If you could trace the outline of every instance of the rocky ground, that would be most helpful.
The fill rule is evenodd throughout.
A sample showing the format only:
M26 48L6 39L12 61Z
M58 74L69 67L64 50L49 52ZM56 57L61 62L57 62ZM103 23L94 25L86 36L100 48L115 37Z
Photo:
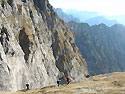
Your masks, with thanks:
M78 83L72 83L68 85L63 85L59 87L58 87L55 85L53 85L42 88L31 90L25 91L27 90L16 91L18 92L10 92L12 93L3 92L5 93L1 92L0 94L125 94L125 73L121 72L113 73L101 75L94 76L89 78L91 80L87 81L86 81Z

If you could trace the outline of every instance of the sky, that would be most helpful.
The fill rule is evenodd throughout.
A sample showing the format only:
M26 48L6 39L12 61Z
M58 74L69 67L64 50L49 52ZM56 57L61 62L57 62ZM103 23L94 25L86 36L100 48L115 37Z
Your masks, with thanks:
M57 8L61 8L65 11L66 10L74 9L80 11L90 11L99 12L103 14L108 16L119 15L125 15L125 0L49 0L50 4L54 7Z

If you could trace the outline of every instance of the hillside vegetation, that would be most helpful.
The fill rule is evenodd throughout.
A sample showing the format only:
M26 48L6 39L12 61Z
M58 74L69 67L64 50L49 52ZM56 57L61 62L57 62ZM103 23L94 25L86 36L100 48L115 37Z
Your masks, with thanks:
M125 71L125 67L124 69L125 63L125 28L123 25L120 25L118 24L111 27L109 27L104 24L97 25L91 26L85 23L81 23L71 22L70 21L69 26L74 35L76 44L80 50L80 51L85 58L87 63L89 72L92 74L108 73L115 72L121 72Z

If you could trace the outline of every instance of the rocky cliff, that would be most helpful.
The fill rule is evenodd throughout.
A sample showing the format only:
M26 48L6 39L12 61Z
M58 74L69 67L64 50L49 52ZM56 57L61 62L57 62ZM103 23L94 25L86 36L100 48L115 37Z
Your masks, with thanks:
M87 71L86 63L84 58L83 58L74 42L74 39L71 32L68 28L67 24L65 24L63 20L61 20L53 10L51 5L49 4L48 0L0 0L0 91L14 91L19 90L25 88L25 85L28 81L30 84L30 88L38 88L47 85L51 84L55 84L57 79L62 79L62 83L64 80L68 75L71 76L72 81L77 81L85 78L84 73L88 72Z
M121 71L121 72L125 71L125 67L124 69L125 63L125 36L125 26L116 24L111 27L109 27L104 24L102 24L90 26L88 24L84 23L69 22L69 26L71 29L75 38L75 41L80 50L81 53L85 55L84 56L86 60L88 67L89 72L94 75L96 74L107 73L114 72L118 71L117 72Z

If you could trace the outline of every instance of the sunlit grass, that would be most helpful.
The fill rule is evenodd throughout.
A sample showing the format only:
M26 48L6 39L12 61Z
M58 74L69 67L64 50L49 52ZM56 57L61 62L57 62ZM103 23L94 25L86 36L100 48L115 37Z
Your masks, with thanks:
M123 72L119 73L113 73L109 74L99 75L92 77L90 77L88 81L84 81L79 83L74 83L67 85L63 85L59 87L56 86L58 85L53 85L38 89L30 90L26 91L28 90L23 90L11 93L0 93L1 94L125 94L125 73L121 73Z

